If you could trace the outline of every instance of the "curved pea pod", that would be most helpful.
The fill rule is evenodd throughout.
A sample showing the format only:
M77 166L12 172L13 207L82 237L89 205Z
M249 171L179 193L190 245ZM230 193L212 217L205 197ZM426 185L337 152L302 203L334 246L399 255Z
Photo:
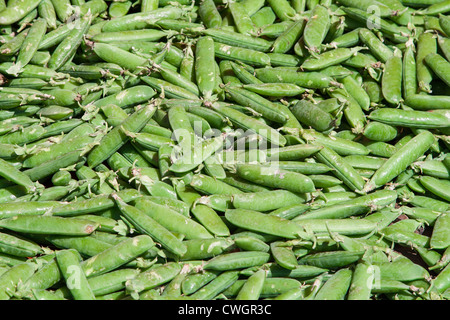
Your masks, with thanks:
M277 105L273 103L269 100L263 97L256 93L247 90L242 88L234 87L225 88L225 92L229 95L230 99L242 106L251 108L262 115L265 119L279 123L284 123L287 121L287 117L281 112Z
M133 279L127 280L125 284L127 292L133 293L137 293L157 287L165 283L167 283L177 276L181 271L181 264L174 262L168 262L168 263L154 267L140 273L135 277Z
M96 297L104 295L118 291L124 289L126 281L134 278L134 277L141 271L137 269L125 268L116 270L100 275L91 277L88 279L88 283L93 292Z
M81 219L39 215L20 215L1 220L0 227L10 230L22 233L44 234L51 235L49 234L72 235L88 235L95 231L99 226L99 224L88 220Z
M282 83L260 83L258 84L246 84L242 86L245 89L261 95L263 96L274 97L298 96L306 91L306 89L300 87L294 84Z
M222 24L222 18L219 11L218 10L214 1L208 0L202 0L199 4L199 11L198 9L199 16L201 20L205 25L208 29L217 28L221 26Z
M254 274L250 276L240 290L237 296L236 295L236 300L258 300L264 284L266 277L266 271L261 269Z
M249 65L254 66L264 67L270 65L270 57L266 53L250 49L233 46L222 44L216 41L214 44L215 51L215 55L217 58L235 61L240 61Z
M21 48L18 53L15 63L19 71L32 60L33 56L37 53L38 45L46 31L47 27L47 21L41 18L36 20L35 20L27 34L27 36L22 44Z
M296 239L300 237L308 237L304 232L303 228L296 223L289 220L251 210L237 209L230 209L225 211L225 218L232 224L236 226L247 230L264 233L289 239Z
M95 300L95 297L90 287L85 274L80 266L80 262L81 258L76 250L72 249L67 249L65 250L61 250L56 252L56 259L58 266L61 271L62 277L65 281L72 297L76 300ZM76 276L77 285L73 285L70 281L74 279Z
M347 300L370 300L374 277L374 268L369 264L365 262L361 262L356 264L348 291Z
M33 191L36 189L33 182L28 175L16 168L8 162L6 160L0 159L0 176L6 179L7 180L24 187L28 192Z
M373 190L378 187L387 183L394 179L418 158L426 152L434 142L434 135L427 131L424 131L413 138L401 148L378 169L364 187L364 191L368 192Z
M198 300L209 300L214 298L221 293L225 291L234 284L238 280L239 276L239 270L230 270L221 272L217 275L208 283L195 292L188 296L193 299ZM209 270L205 271L209 273Z
M156 95L155 91L151 87L143 85L137 85L120 91L120 92L110 95L109 95L94 102L94 105L99 108L105 107L109 105L115 105L121 108L125 108L134 106L148 101Z
M272 191L268 191L252 193L246 193L234 194L231 198L231 202L234 208L239 209L245 209L264 212L278 209L282 207L301 203L306 200L302 197L289 191L283 190L274 190Z
M314 51L318 51L318 49L322 44L327 34L331 24L330 19L330 15L327 8L321 5L317 5L312 9L310 18L306 24L303 37L306 45L310 50Z
M137 199L135 202L135 207L139 209L146 214L154 219L159 223L170 231L180 233L186 236L187 239L205 239L213 237L202 225L192 219L188 218L177 212L166 208L162 206L153 203L150 207L149 202L144 198L142 199Z
M449 201L450 197L448 187L450 185L448 180L444 179L441 179L428 176L421 176L419 182L420 180L421 186L422 185L429 191L440 198L446 201Z
M141 12L129 14L121 17L118 17L104 24L101 31L105 32L122 31L143 29L149 27L153 24L155 20L164 19L179 19L183 11L182 8L175 6L166 6L147 12Z
M373 141L389 142L396 138L398 133L396 128L387 124L381 122L375 121L370 121L364 129L363 135L367 138Z
M429 67L425 62L425 57L430 54L437 53L437 41L435 36L431 34L426 33L422 33L418 38L417 42L416 65L417 69L417 73L418 89L423 92L431 92L431 82L433 78L433 74Z
M441 271L439 273L433 281L432 285L437 291L441 292L445 292L450 286L450 264L449 264Z
M31 241L24 239L20 238L16 236L5 233L0 233L0 251L3 253L18 257L33 257L39 254L43 253L43 249L37 244Z
M291 49L292 49L301 36L305 28L306 23L307 23L305 19L299 19L292 24L278 37L274 41L271 48L271 52L276 53L287 53Z
M444 128L450 126L450 121L448 117L439 112L415 110L408 110L381 108L373 111L368 115L369 119L393 126L406 126L421 129L431 129Z
M270 142L276 145L283 146L286 144L286 138L282 135L276 130L264 123L256 119L230 107L222 104L213 103L211 108L229 119L233 124L242 129L247 129L252 131L262 136Z
M54 50L50 59L48 62L48 67L51 69L57 70L63 66L72 56L76 51L80 45L82 41L84 35L87 31L91 23L92 16L86 15L80 19L78 27L70 31L70 32L64 40L62 40Z
M278 296L291 290L295 288L299 288L301 284L299 280L281 277L267 277L263 285L260 295L261 298L266 298L270 299ZM245 279L239 279L231 286L226 290L223 293L226 297L231 298L237 296L244 285L246 281Z
M292 249L293 248L288 246L283 243L284 242L275 241L270 244L270 252L276 263L280 266L287 269L291 270L295 269L298 265L297 259Z
M112 271L122 266L145 253L155 245L152 239L146 235L137 235L137 236L128 238L121 241L107 249L81 262L81 267L88 278Z
M31 1L15 1L7 5L4 9L0 18L0 25L10 25L19 21L32 11L37 8L41 1L33 0Z
M19 283L24 282L31 277L37 268L37 264L32 262L23 262L13 266L1 275L0 280L0 300L7 300L11 299L11 295L15 292L17 287Z
M443 57L439 54L435 53L431 53L426 56L424 60L427 65L433 72L436 75L448 86L450 86L450 80L448 76L448 75L450 71L450 63Z
M148 65L148 60L138 55L125 50L113 45L106 43L98 43L98 42L93 45L93 50L97 56L101 58L104 61L110 63L114 63L120 66L125 69L132 71L136 71L140 67L144 67Z
M114 128L102 138L100 144L94 147L87 156L87 161L90 168L94 167L101 163L108 158L128 141L130 137L127 135L126 131L139 132L147 123L156 111L154 104L148 104L135 112L122 122L120 126Z
M38 124L26 127L21 130L16 131L5 134L0 137L0 143L6 144L21 145L28 144L32 142L36 141L42 137L45 133L45 128Z
M428 271L423 267L419 265L414 263L407 258L402 257L395 260L391 262L385 262L379 263L375 262L372 264L374 268L375 273L375 277L379 277L381 279L387 280L408 281L412 281L422 279L426 279L429 275Z
M332 66L338 65L346 61L356 54L362 48L357 47L353 48L339 48L328 51L325 52L313 57L313 56L309 57L302 63L301 68L308 71L319 71Z
M247 34L251 34L255 31L255 27L252 20L251 20L250 16L247 12L245 6L239 3L230 3L229 7L228 8L230 13L233 18L233 21L237 30L240 32L238 33Z
M327 251L325 252L311 253L299 259L298 263L302 265L303 264L315 266L320 268L331 269L339 269L350 265L360 260L364 256L364 251L352 252L354 251Z
M389 103L393 105L397 105L403 101L402 94L402 79L403 65L402 58L396 55L393 55L386 61L381 82L382 93L384 97Z
M231 31L224 29L213 29L209 28L201 31L202 34L212 37L216 41L223 44L232 46L245 48L258 51L265 52L269 52L272 42L262 38L258 38L241 33Z
M274 68L261 68L255 69L255 73L256 77L265 83L288 83L297 85L304 88L317 89L322 89L330 87L334 82L333 78L324 74L320 72L297 72L296 70L292 70L280 67Z
M184 244L172 233L152 218L140 210L131 205L127 205L119 201L119 208L124 216L127 220L131 224L138 230L142 233L147 235L154 239L159 243L165 248L171 252L177 255L181 256L186 252L186 248Z
M295 117L299 120L301 124L311 127L321 132L327 131L331 129L335 126L336 119L329 113L323 110L316 105L308 101L304 100L299 100L291 110Z
M353 271L348 268L344 268L339 270L330 277L322 286L318 291L313 300L345 300L347 293L349 290L352 281Z
M311 231L315 233L326 233L330 231L338 233L345 235L366 235L372 232L377 228L377 224L369 220L361 219L346 218L338 219L328 219L308 219L300 220L293 222L297 224L306 230Z
M215 211L215 210L210 207L206 205L199 204L192 205L191 211L193 215L212 235L219 236L225 237L230 235L230 231L227 225L223 221L220 217Z
M222 254L229 251L234 248L234 241L230 239L222 238L213 238L209 239L198 239L186 240L182 242L186 246L187 252L180 257L181 260L189 261L190 260L201 260L210 259L214 257Z
M378 59L382 62L385 63L389 58L393 56L393 51L385 44L370 30L366 28L361 28L358 32L360 40L369 48L371 53Z
M207 139L201 141L197 144L195 144L190 148L186 148L182 151L182 155L178 158L172 159L172 163L169 168L170 171L178 173L188 172L197 167L211 156L222 148L224 143L225 135L220 135L220 136Z
M313 181L305 175L295 172L283 170L276 167L266 167L258 165L246 164L238 164L236 170L239 177L255 183L274 188L279 188L296 193L307 193L315 191L315 187Z
M215 257L207 261L203 268L207 270L227 271L246 268L254 266L260 266L269 261L270 255L271 254L263 252L257 251L243 251L239 252L225 253Z

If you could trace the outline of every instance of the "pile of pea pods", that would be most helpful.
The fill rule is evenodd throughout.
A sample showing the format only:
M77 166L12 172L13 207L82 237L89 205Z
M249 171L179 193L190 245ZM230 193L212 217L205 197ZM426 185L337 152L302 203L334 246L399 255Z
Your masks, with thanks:
M450 293L450 0L0 0L0 300L448 300Z

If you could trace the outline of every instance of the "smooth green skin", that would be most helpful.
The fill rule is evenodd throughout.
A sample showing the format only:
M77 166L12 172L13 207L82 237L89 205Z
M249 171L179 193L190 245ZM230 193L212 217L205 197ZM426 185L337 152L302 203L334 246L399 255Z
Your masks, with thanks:
M51 57L48 63L48 67L51 69L57 70L63 66L73 55L81 44L84 35L87 31L91 23L91 16L87 15L80 19L79 25L72 30L58 45L53 52Z
M425 56L424 60L426 64L433 72L436 75L448 86L450 86L450 79L449 75L450 69L450 64L445 58L440 55L436 53L431 53L426 56Z
M369 154L369 150L365 146L358 142L345 139L337 137L334 137L308 129L306 129L301 132L301 136L309 143L315 145L319 145L330 148L341 156L358 155L364 156Z
M214 103L211 108L216 111L222 115L230 119L231 122L239 128L245 130L250 130L264 137L269 142L279 146L283 146L287 143L285 137L271 127L260 121L239 111L229 107L225 105Z
M342 83L347 92L357 101L363 110L368 111L370 106L370 97L364 88L351 76L348 76L342 79Z
M437 40L435 36L429 33L424 33L418 36L416 59L417 75L418 87L420 91L426 92L430 92L431 88L431 84L430 84L433 79L433 74L430 68L425 62L425 58L428 54L437 53Z
M306 24L303 36L306 46L310 49L308 50L317 51L319 47L323 42L330 27L330 16L328 12L328 9L321 5L317 5L312 10L311 17Z
M422 13L426 15L438 15L444 13L448 13L446 12L450 11L450 5L449 1L442 1L431 5L424 10L423 11Z
M282 267L291 270L295 269L298 265L297 258L292 249L292 247L287 247L281 242L275 241L270 244L270 252L276 263Z
M428 176L421 176L419 181L423 187L440 198L446 201L450 201L450 197L448 187L449 185L448 180L444 179L440 179Z
M224 29L209 29L211 28L200 31L204 35L209 36L218 42L228 45L232 46L245 48L258 51L265 52L269 52L272 44L272 42L261 38L257 38L241 33L231 31Z
M125 239L105 250L81 262L81 266L87 277L92 277L112 271L128 263L154 247L155 244L150 236L142 234Z
M397 136L398 133L396 128L392 126L385 124L381 122L373 121L372 121L368 123L364 129L364 131L363 135L367 138L373 141L389 142L390 141L394 140Z
M345 268L339 270L328 279L319 290L315 296L313 300L345 300L346 296L351 284L352 280L353 272L349 269Z
M304 88L319 89L329 88L333 80L332 78L326 75L319 72L298 72L294 70L288 70L281 67L275 68L259 68L255 70L256 77L265 83L289 83L297 85Z
M240 290L238 294L235 299L238 300L258 300L263 287L266 276L266 271L261 269L250 276Z
M403 67L402 58L396 55L393 55L386 61L381 82L381 86L383 95L386 100L389 104L396 105L403 101L402 94L402 75Z
M256 266L260 266L268 262L270 258L270 254L265 252L255 251L244 251L240 252L224 253L213 258L207 261L203 267L204 269L208 270L225 271L229 271L237 269L241 269Z
M50 211L54 207L55 207L61 204L57 201L30 201L22 203L19 207L16 202L6 202L0 204L0 216L2 219L9 218L13 217L17 215L40 215Z
M264 96L271 97L282 97L297 96L305 92L305 89L298 86L294 84L282 83L255 83L253 84L244 84L242 87L248 90Z
M403 146L378 169L364 187L364 191L369 192L391 181L407 168L410 165L428 150L433 143L435 138L430 132L424 131L416 136Z
M28 192L33 191L34 191L36 187L35 187L33 182L28 175L27 175L15 167L5 160L4 159L0 159L0 176L6 179L7 180L24 187Z
M331 114L323 110L315 104L311 102L305 100L301 100L296 103L296 105L290 109L294 115L299 121L303 125L314 128L318 131L322 132L330 130L334 127L335 121Z
M12 267L5 272L0 276L0 300L9 300L11 297L8 292L15 292L16 287L20 282L24 282L33 275L37 268L37 264L30 262L23 262L25 263L20 263Z
M442 293L450 287L450 264L448 264L436 277L433 282L432 286Z
M186 247L187 251L179 258L184 261L195 260L203 260L210 259L214 257L229 251L235 247L235 243L232 239L226 238L211 238L207 239L202 239L184 240L183 243Z
M80 259L79 255L77 251L73 249L68 249L66 250L61 250L56 252L56 260L59 268L73 299L78 300L95 300L95 296L90 287L85 274L82 269L80 263Z
M144 234L149 236L159 243L165 248L171 252L177 255L182 255L186 252L186 248L180 240L168 230L152 218L140 210L130 205L126 205L119 201L119 208L127 220L138 230Z
M342 268L348 266L357 261L363 256L364 252L362 251L357 252L347 251L326 251L324 252L312 253L305 256L299 259L298 264L305 264L327 269L335 269L337 270Z
M10 235L6 233L0 233L0 251L3 253L8 254L19 257L30 257L35 256L43 252L40 246L35 243L28 240L19 238L13 235Z
M369 156L352 155L345 157L345 159L352 167L359 169L370 169L375 170L379 168L386 160L386 158L377 157Z
M191 177L190 186L199 192L203 194L212 195L231 195L240 193L244 192L239 189L224 182L203 174L196 174Z
M294 288L298 288L301 284L299 280L295 279L286 278L280 277L267 277L263 285L260 295L261 298L273 298ZM229 298L236 297L244 285L246 281L245 279L239 279L231 286L227 290L223 291L224 295Z
M328 147L325 147L314 156L320 162L335 170L334 175L343 181L345 185L349 187L353 191L358 191L363 189L364 185L364 180L356 170L351 165L346 162L344 158L340 156L337 152Z
M298 224L286 219L281 218L273 215L269 215L252 210L234 209L225 210L225 218L232 224L238 227L251 231L264 233L289 239L296 239L304 236L302 228Z
M222 18L213 0L204 0L200 2L199 6L199 10L198 12L200 17L202 21L208 29L216 28L221 26L222 22Z
M231 100L235 102L239 105L250 108L261 114L265 118L268 120L277 122L278 123L284 123L287 121L287 117L282 113L276 104L265 98L257 94L242 88L236 87L232 87L228 88L225 88L225 92L229 95Z
M183 294L188 295L192 294L205 285L209 282L216 278L221 272L210 270L204 270L206 271L199 272L191 271L181 283L181 289Z
M113 63L117 64L127 70L134 71L138 69L139 67L144 66L148 63L147 59L140 57L140 56L110 44L104 43L95 43L93 50L100 58L106 62Z
M59 235L64 235L85 236L90 234L96 230L99 226L99 224L88 220L73 218L69 218L50 216L20 215L22 216L16 216L4 219L0 223L1 227L17 232L28 233L32 233L48 235L54 234Z
M269 252L270 248L270 246L262 240L255 238L251 236L239 235L234 235L233 238L236 247L243 250L248 251L256 251Z
M47 29L47 24L46 20L42 19L38 19L34 21L32 26L28 32L27 36L24 41L19 52L15 63L21 68L29 63L38 50L38 46Z
M244 34L252 34L254 31L255 27L249 15L244 6L239 3L233 2L234 3L230 3L228 8L230 13L233 18L233 21L238 32Z
M432 129L449 127L450 121L446 116L441 113L431 111L429 112L421 110L408 110L385 108L387 109L380 109L372 111L368 116L369 119L383 123L392 126L406 126L421 129Z
M262 82L251 73L244 67L232 61L230 61L230 65L235 76L244 84L261 84Z
M21 287L18 292L20 296L25 296L29 291L34 289L43 290L50 288L61 280L62 275L55 258L55 254L51 254L51 260L45 262L45 264L39 268L25 281Z
M304 202L304 198L298 195L288 191L284 190L274 190L272 191L261 192L251 193L244 193L236 194L232 195L231 201L234 208L239 209L245 209L259 211L263 212L275 210L285 206L288 206Z
M368 220L362 219L342 218L344 219L308 219L300 220L293 222L306 230L310 230L316 233L326 233L330 231L338 233L345 235L366 235L374 231L377 227L376 223Z
M168 19L179 19L182 13L182 9L178 7L172 6L168 6L164 7L161 7L155 10L148 12L143 12L128 14L122 17L115 18L114 21L109 21L103 25L102 30L104 32L124 31L129 30L134 30L143 29L150 26L154 21L165 18Z
M410 260L404 257L402 257L390 262L383 262L379 263L375 262L373 264L375 272L379 275L381 279L389 280L404 281L412 281L416 280L425 279L429 274L427 270L423 267L419 265L414 263Z
M111 156L115 152L127 142L130 138L126 133L126 131L139 132L147 123L156 111L156 109L152 104L148 104L135 112L122 122L121 127L115 127L102 138L100 144L92 149L87 158L88 166L92 168L100 164Z
M95 296L105 295L111 293L118 291L125 288L125 283L126 281L134 278L141 271L137 269L125 268L116 270L100 275L88 278L88 283L91 289Z
M328 67L339 65L343 63L355 55L361 48L356 47L354 48L339 48L330 50L320 54L314 57L309 57L302 63L301 68L308 71L320 71Z
M416 59L415 46L411 45L407 46L403 54L403 73L402 71L403 79L402 78L403 86L403 93L405 97L411 96L417 93L418 86L417 79L417 70Z
M194 293L189 295L190 298L198 300L210 300L214 298L219 294L223 292L234 284L238 280L239 276L239 271L235 270L223 271L208 283Z
M393 56L394 52L379 39L371 30L364 28L358 30L360 39L370 50L371 53L382 62L385 63L389 58Z
M374 276L374 271L372 266L364 262L361 262L356 265L348 291L347 300L370 300Z
M213 237L207 230L207 229L197 222L163 206L152 203L145 199L139 199L135 201L135 207L141 210L146 214L154 219L159 223L170 231L186 235L186 239L207 239Z
M136 292L138 293L147 290L154 288L163 284L169 282L179 274L181 270L181 264L174 262L168 262L168 263L154 267L138 274L137 276L132 279L126 281L125 285L127 291L131 293Z
M208 206L200 204L197 204L191 208L192 215L212 234L219 237L225 237L230 235L230 231L228 227L214 210Z
M249 181L269 187L282 189L297 193L307 193L315 191L315 187L313 181L305 175L295 172L284 170L274 167L265 167L257 165L247 164L238 164L236 170L238 176Z
M289 26L289 28L285 31L278 37L276 39L273 43L271 49L271 53L287 53L291 49L292 49L297 42L301 36L305 28L306 20L302 19L299 19Z
M7 6L2 12L0 19L0 25L10 25L19 21L26 16L35 9L37 8L40 3L40 0L30 0L32 1L24 0L15 1Z
M215 56L218 58L230 60L235 61L239 61L243 62L252 66L265 67L270 65L270 57L266 53L250 49L227 45L216 42L214 43L215 51Z
M78 251L83 257L90 257L95 255L111 247L112 245L92 237L86 237L64 236L60 236L54 235L46 237L46 239L57 247L63 249L74 249Z
M292 7L288 1L284 0L280 1L272 0L268 0L268 5L272 8L275 13L277 17L283 21L290 20L296 16L296 12L294 8Z

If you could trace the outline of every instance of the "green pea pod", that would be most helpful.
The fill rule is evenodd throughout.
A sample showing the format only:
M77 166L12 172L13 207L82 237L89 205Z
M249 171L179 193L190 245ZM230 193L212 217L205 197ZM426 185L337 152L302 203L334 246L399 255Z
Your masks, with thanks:
M434 141L434 137L429 131L423 131L401 148L380 167L366 184L364 189L367 193L382 185L389 182L402 172L419 157L425 153L430 147Z
M84 35L87 31L91 23L91 19L92 19L90 15L86 15L80 19L79 23L67 36L54 50L50 59L48 62L48 67L51 69L57 70L61 68L73 55L81 44Z

